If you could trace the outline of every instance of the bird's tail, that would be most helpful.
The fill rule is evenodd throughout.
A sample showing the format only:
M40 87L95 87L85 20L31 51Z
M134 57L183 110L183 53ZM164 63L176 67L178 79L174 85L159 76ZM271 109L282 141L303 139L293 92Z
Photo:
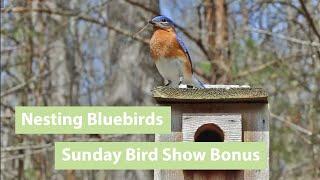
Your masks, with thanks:
M204 84L193 75L192 76L192 81L194 86L198 88L204 89L205 88Z

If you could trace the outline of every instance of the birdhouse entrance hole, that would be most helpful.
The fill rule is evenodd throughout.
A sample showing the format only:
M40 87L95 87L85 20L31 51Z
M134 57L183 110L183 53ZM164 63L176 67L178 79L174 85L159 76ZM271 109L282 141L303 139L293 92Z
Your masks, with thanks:
M195 133L194 137L194 141L197 142L224 142L224 134L220 127L215 124L211 123L207 124L205 124L199 127Z

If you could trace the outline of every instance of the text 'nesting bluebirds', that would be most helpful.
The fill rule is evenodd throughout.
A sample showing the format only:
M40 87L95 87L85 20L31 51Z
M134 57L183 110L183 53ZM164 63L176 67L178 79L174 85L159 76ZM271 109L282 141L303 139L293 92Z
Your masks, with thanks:
M160 133L162 134L171 133L171 107L160 106L146 106L132 107L128 106L100 107L87 107L83 106L79 107L71 107L58 106L54 107L16 107L15 126L17 134L151 134Z

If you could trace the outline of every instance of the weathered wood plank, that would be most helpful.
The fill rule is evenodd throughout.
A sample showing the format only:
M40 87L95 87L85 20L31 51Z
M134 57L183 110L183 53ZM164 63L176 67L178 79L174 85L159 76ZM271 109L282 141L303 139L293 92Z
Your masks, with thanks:
M268 113L268 105L264 103L237 103L233 104L229 103L213 103L207 104L203 103L199 104L183 103L179 103L169 104L165 103L161 105L171 105L172 111L171 117L172 121L172 131L177 132L182 132L182 114L187 113L195 113L199 114L208 113L228 113L241 114L242 122L242 127L243 131L269 131L269 125L267 113ZM258 119L261 121L257 122L257 120ZM265 113L258 113L263 112Z
M244 140L252 142L253 141L265 142L267 144L267 148L266 149L268 155L269 153L269 132L253 131L245 131L244 134ZM246 179L250 179L248 180L255 179L268 180L269 178L269 164L268 162L267 168L262 170L246 170L244 173L245 180ZM267 159L269 163L269 155L267 158Z
M223 136L224 141L228 142L229 141L236 141L241 142L242 140L242 130L241 115L239 114L226 114L216 113L218 114L212 113L183 113L182 116L182 123L183 141L194 141L195 134L198 129L199 128L204 125L212 123L218 126L223 132Z
M184 176L184 180L242 180L244 179L243 175L243 171L239 170L185 170L184 172L183 170ZM254 180L253 178L252 180Z
M181 132L173 132L170 134L155 134L155 142L178 142L183 140L182 137L183 137L183 133Z
M179 180L184 180L183 170L161 170L155 169L154 172L154 180L172 180L170 179ZM174 132L170 134L156 134L155 137L155 142L177 142L182 141L182 132Z
M229 102L227 103L236 102L264 102L264 103L268 102L268 93L261 88L245 88L241 87L237 88L209 88L205 89L183 88L178 88L166 87L160 86L162 87L156 87L153 91L153 97L159 102L182 102L186 103L186 102L190 103L209 102Z

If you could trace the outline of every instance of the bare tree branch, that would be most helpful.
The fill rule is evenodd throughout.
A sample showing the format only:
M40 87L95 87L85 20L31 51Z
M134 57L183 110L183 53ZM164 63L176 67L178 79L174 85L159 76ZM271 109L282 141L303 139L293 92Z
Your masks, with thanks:
M235 78L236 79L238 79L251 74L254 73L261 71L277 63L278 61L279 60L274 60L269 62L268 62L257 67L255 67L249 70L240 72Z
M1 152L3 153L4 152L14 151L21 150L30 149L34 149L49 148L53 146L53 144L51 143L47 143L49 144L42 144L30 145L14 146L7 147L1 148Z
M274 118L279 121L288 125L293 129L306 135L311 136L314 134L309 130L302 127L289 121L285 119L280 116L276 115L271 112L270 111L270 116ZM320 141L320 134L319 134L317 135L316 136Z
M301 6L305 16L311 28L320 41L320 34L315 25L312 17L306 7L303 0L299 0Z
M141 38L142 37L135 36L130 32L116 27L106 22L103 22L99 20L89 16L85 15L81 15L81 14L77 12L65 11L57 11L49 9L43 8L33 8L33 9L22 7L15 7L9 9L1 8L1 12L4 13L11 13L9 12L18 13L25 13L34 12L50 14L58 15L68 17L78 17L76 18L82 20L95 24L100 25L121 34L125 35L141 42L147 44L149 43L149 40Z
M318 42L314 42L306 41L290 37L279 34L274 33L269 31L264 30L250 27L245 28L246 32L247 31L263 34L276 37L282 39L295 43L304 45L316 47L320 47L320 43Z
M130 5L136 6L146 11L150 12L154 15L156 15L159 13L157 11L149 7L148 7L141 3L130 0L125 0L126 2L132 4Z
M58 65L57 66L52 69L54 70L46 72L39 75L36 75L32 77L26 81L18 85L8 89L1 93L0 97L3 97L11 94L21 90L25 87L31 83L32 83L39 79L40 78L46 77L52 73L52 72L53 71L58 68L61 64L62 63L58 63Z
M26 153L9 156L3 157L1 159L2 162L6 162L12 160L18 159L22 159L28 156L30 156L36 154L42 153L47 151L51 151L55 148L52 146L44 148L43 148L36 150L29 152L31 153Z

